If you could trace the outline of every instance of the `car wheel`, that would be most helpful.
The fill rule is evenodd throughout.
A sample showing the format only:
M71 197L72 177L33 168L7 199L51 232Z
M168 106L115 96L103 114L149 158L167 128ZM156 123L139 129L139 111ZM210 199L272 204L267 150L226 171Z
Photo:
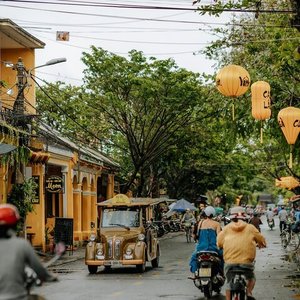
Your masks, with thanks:
M157 252L156 250L157 255L156 258L151 261L151 264L153 268L158 268L159 266L159 247L157 247Z
M96 274L97 272L98 266L90 265L88 265L88 269L90 274Z
M145 260L142 264L136 265L137 271L140 273L144 273L146 269L146 264Z

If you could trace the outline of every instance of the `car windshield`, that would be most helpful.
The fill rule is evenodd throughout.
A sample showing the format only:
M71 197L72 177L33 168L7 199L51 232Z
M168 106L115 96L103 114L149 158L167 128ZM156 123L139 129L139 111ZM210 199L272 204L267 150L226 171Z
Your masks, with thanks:
M140 225L139 213L139 209L133 208L112 208L110 209L105 209L103 210L102 219L102 228L113 227L139 227Z

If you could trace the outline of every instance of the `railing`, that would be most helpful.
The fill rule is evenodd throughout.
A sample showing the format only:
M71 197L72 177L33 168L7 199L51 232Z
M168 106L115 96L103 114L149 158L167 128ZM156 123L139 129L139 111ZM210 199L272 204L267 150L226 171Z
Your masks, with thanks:
M15 114L12 109L11 109L7 107L2 107L4 106L0 107L0 121L3 121L8 123L12 123Z

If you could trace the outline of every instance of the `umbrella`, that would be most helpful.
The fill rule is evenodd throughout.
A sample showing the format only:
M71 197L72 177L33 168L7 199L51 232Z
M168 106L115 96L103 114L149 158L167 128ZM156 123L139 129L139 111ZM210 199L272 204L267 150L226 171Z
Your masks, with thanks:
M197 209L196 207L186 200L185 199L181 199L177 201L175 205L171 208L171 211L183 212L187 210L185 209L189 209L193 211L196 211Z

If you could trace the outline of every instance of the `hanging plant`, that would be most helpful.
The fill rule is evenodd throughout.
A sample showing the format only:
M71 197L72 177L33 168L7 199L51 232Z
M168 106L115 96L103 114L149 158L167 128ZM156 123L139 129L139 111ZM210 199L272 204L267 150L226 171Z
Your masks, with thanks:
M29 161L30 155L30 150L29 148L25 146L21 146L10 152L2 155L1 162L3 164L8 164L8 166L13 167L22 164L26 165Z
M3 143L15 145L17 146L19 141L19 133L21 132L23 132L18 129L10 125L4 121L0 121L0 130L1 128L0 135L0 142Z
M21 220L20 221L18 225L17 231L19 232L22 231L25 223L26 217L28 213L33 211L33 207L32 200L35 199L36 195L36 190L38 186L36 182L35 182L33 178L29 178L29 179L24 181L24 183L20 184L14 184L12 188L11 192L8 197L8 201L7 202L12 204L16 206L18 208L20 215Z

